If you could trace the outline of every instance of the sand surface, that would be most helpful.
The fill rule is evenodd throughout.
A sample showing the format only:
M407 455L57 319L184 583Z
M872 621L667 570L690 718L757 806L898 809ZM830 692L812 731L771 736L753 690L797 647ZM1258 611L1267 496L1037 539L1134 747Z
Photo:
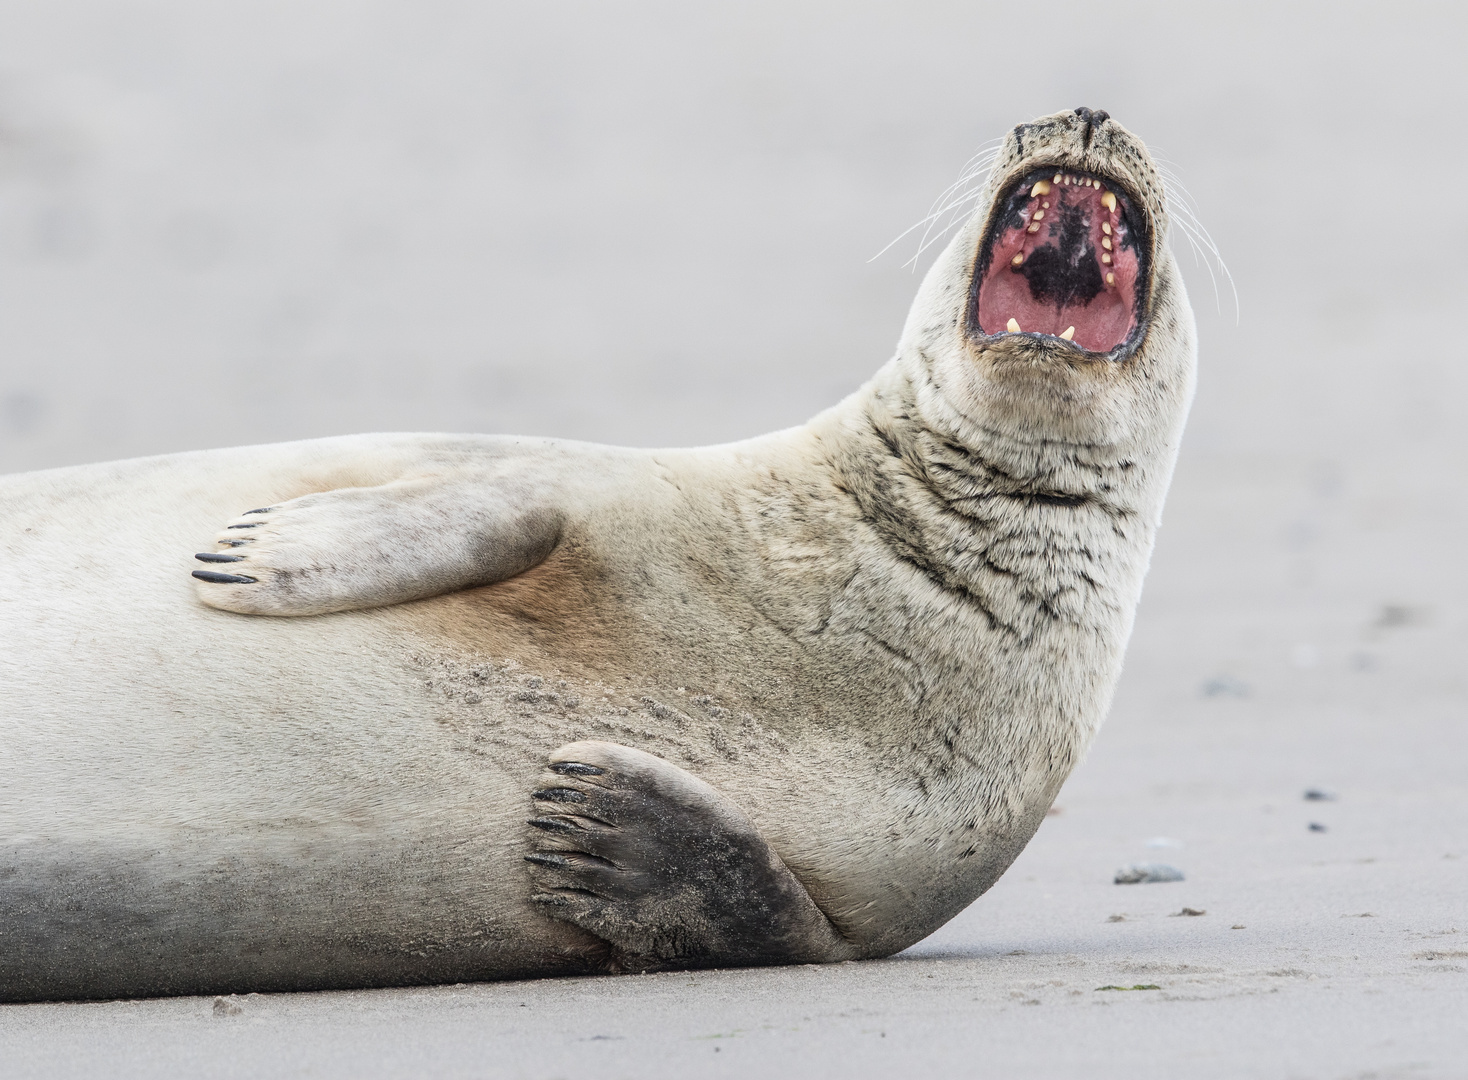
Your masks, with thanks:
M0 470L371 429L529 432L643 445L713 442L797 422L855 386L887 357L917 280L900 266L915 245L865 261L924 211L977 145L1029 116L1084 103L1109 109L1174 164L1226 257L1241 299L1184 256L1203 334L1201 387L1116 706L1092 753L1027 851L993 890L929 940L891 961L823 967L311 995L0 1007L0 1074L7 1076L587 1076L1468 1077L1468 579L1464 571L1467 360L1461 326L1467 267L1464 17L1455 5L742 4L508 5L370 0L260 4L55 0L0 5ZM1113 885L1114 871L1137 861L1179 867L1182 883Z

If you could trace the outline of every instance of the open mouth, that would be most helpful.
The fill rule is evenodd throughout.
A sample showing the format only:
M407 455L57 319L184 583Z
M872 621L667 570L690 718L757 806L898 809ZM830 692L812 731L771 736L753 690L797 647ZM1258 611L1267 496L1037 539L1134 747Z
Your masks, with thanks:
M975 272L969 319L981 333L1044 335L1064 340L1090 352L1111 353L1138 336L1143 322L1148 254L1145 225L1124 193L1112 181L1072 170L1053 167L1036 170L1018 182L1001 204Z

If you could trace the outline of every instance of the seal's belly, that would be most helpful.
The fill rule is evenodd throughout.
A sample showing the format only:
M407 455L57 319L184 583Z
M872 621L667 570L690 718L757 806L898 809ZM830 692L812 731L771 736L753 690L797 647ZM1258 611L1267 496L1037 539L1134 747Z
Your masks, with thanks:
M531 910L522 878L523 823L537 763L520 756L471 753L413 660L424 641L395 609L299 620L241 617L200 606L188 585L189 556L225 514L269 492L272 471L293 469L291 454L264 447L242 469L227 451L36 474L0 481L0 892L0 998L164 993L246 985L263 989L452 980L577 969L555 955L584 944L580 934Z

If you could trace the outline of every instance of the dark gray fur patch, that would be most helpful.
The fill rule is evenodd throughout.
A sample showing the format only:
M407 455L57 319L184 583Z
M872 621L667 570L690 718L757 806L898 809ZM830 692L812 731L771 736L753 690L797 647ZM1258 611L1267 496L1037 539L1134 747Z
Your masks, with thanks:
M533 897L552 917L572 923L609 944L614 965L625 971L791 963L825 958L811 935L810 917L815 910L807 893L742 815L729 815L717 802L701 801L682 789L672 798L646 784L612 774L610 785L590 784L570 814L590 814L571 830L558 832L541 827L540 840L553 846L525 855L539 890ZM552 787L531 793L540 801L565 789Z
M223 834L159 847L94 843L53 845L38 840L0 854L0 1002L431 984L516 976L514 950L525 941L483 903L480 875L464 874L464 837L453 859L433 845L415 845L379 835L283 836L269 845ZM561 961L567 973L598 970L598 961L567 956ZM524 956L520 962L524 975L545 975L545 956Z

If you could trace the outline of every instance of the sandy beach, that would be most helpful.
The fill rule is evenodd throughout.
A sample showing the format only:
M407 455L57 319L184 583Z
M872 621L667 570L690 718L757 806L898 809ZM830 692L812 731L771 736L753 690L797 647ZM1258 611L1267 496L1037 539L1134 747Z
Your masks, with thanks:
M451 3L58 3L0 3L0 471L365 430L514 431L649 446L724 441L799 422L859 384L889 356L914 289L915 234L868 261L926 211L979 145L1034 115L1083 104L1105 109L1145 138L1181 179L1232 274L1178 246L1201 326L1200 389L1112 716L1035 840L994 889L928 940L885 962L362 992L0 1007L0 1072L7 1076L440 1077L885 1076L1447 1078L1468 1076L1468 579L1464 569L1467 363L1461 332L1468 203L1452 194L1464 160L1464 15L1451 5L1162 7L755 4L724 12L643 2L527 10ZM1116 885L1116 871L1139 862L1175 866L1180 882ZM1044 54L1015 55L1042 34Z

